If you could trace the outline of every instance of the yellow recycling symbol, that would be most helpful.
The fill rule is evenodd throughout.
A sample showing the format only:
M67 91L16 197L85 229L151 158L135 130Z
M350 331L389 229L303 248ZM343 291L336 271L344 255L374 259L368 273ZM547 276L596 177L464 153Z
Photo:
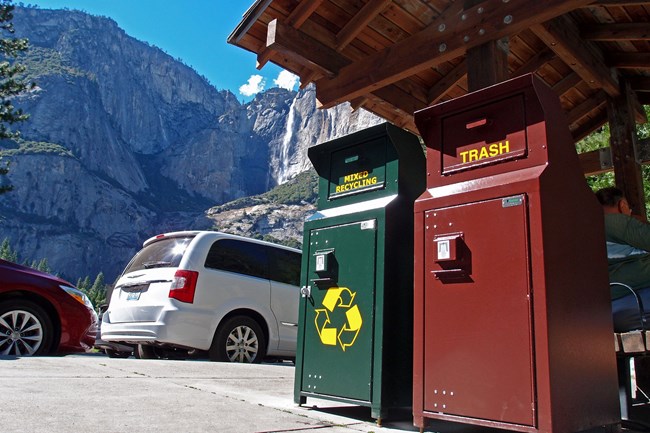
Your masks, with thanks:
M347 287L333 287L328 289L321 304L326 308L316 309L315 323L321 342L325 345L337 346L337 342L344 351L353 345L358 335L362 325L362 318L358 306L352 304L357 293L351 292ZM329 313L334 312L335 308L342 308L347 309L345 313L347 321L339 331L336 327L327 326L331 324Z

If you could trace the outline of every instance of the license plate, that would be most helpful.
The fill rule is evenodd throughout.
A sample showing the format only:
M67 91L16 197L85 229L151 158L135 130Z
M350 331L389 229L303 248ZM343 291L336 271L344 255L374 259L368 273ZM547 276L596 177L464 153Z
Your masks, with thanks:
M139 300L139 299L141 292L139 291L135 292L129 292L127 296L127 301L132 300Z

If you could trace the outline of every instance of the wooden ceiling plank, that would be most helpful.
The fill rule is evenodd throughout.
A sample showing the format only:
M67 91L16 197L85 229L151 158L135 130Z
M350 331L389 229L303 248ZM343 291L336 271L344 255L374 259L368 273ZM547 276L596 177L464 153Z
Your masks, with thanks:
M429 104L434 104L440 101L446 93L464 77L467 71L467 66L464 60L446 74L434 85L428 90L428 100Z
M317 82L317 98L327 107L331 107L339 103L354 98L405 78L418 72L463 55L467 49L489 41L517 33L533 25L550 19L589 3L591 0L547 0L543 2L524 2L520 1L504 3L500 0L485 0L484 2L464 11L461 2L455 0L428 28L378 52L347 66L334 78L324 78Z
M612 97L620 94L618 80L613 77L611 72L602 59L602 54L591 44L587 46L588 42L581 39L576 25L565 15L543 24L531 26L532 31L592 88L602 88Z
M627 23L607 24L587 26L581 29L581 35L585 40L604 41L615 41L638 40L650 40L650 25L647 23Z
M369 0L364 6L337 34L337 51L341 51L378 15L393 1L391 0Z
M301 0L297 7L292 11L285 21L285 24L290 26L296 29L300 28L302 25L321 4L324 0Z

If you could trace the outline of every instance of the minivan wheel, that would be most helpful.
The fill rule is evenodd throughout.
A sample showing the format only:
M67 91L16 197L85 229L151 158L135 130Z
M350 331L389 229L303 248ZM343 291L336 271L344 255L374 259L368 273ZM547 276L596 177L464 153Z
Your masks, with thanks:
M29 300L11 300L0 303L0 355L29 356L45 355L50 351L54 334L54 327L51 319L44 309Z
M244 363L261 363L265 355L266 345L266 339L259 324L252 318L245 316L235 316L228 319L218 328L209 351L209 358L213 361Z

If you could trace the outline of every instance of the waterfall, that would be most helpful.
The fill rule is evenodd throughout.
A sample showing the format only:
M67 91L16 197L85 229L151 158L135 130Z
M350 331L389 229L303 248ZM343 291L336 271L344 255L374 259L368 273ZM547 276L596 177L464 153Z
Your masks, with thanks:
M290 163L289 158L289 153L291 142L293 135L293 128L295 116L295 111L294 107L298 98L294 98L289 109L285 132L280 149L277 180L278 184L283 184L290 178L289 167Z

